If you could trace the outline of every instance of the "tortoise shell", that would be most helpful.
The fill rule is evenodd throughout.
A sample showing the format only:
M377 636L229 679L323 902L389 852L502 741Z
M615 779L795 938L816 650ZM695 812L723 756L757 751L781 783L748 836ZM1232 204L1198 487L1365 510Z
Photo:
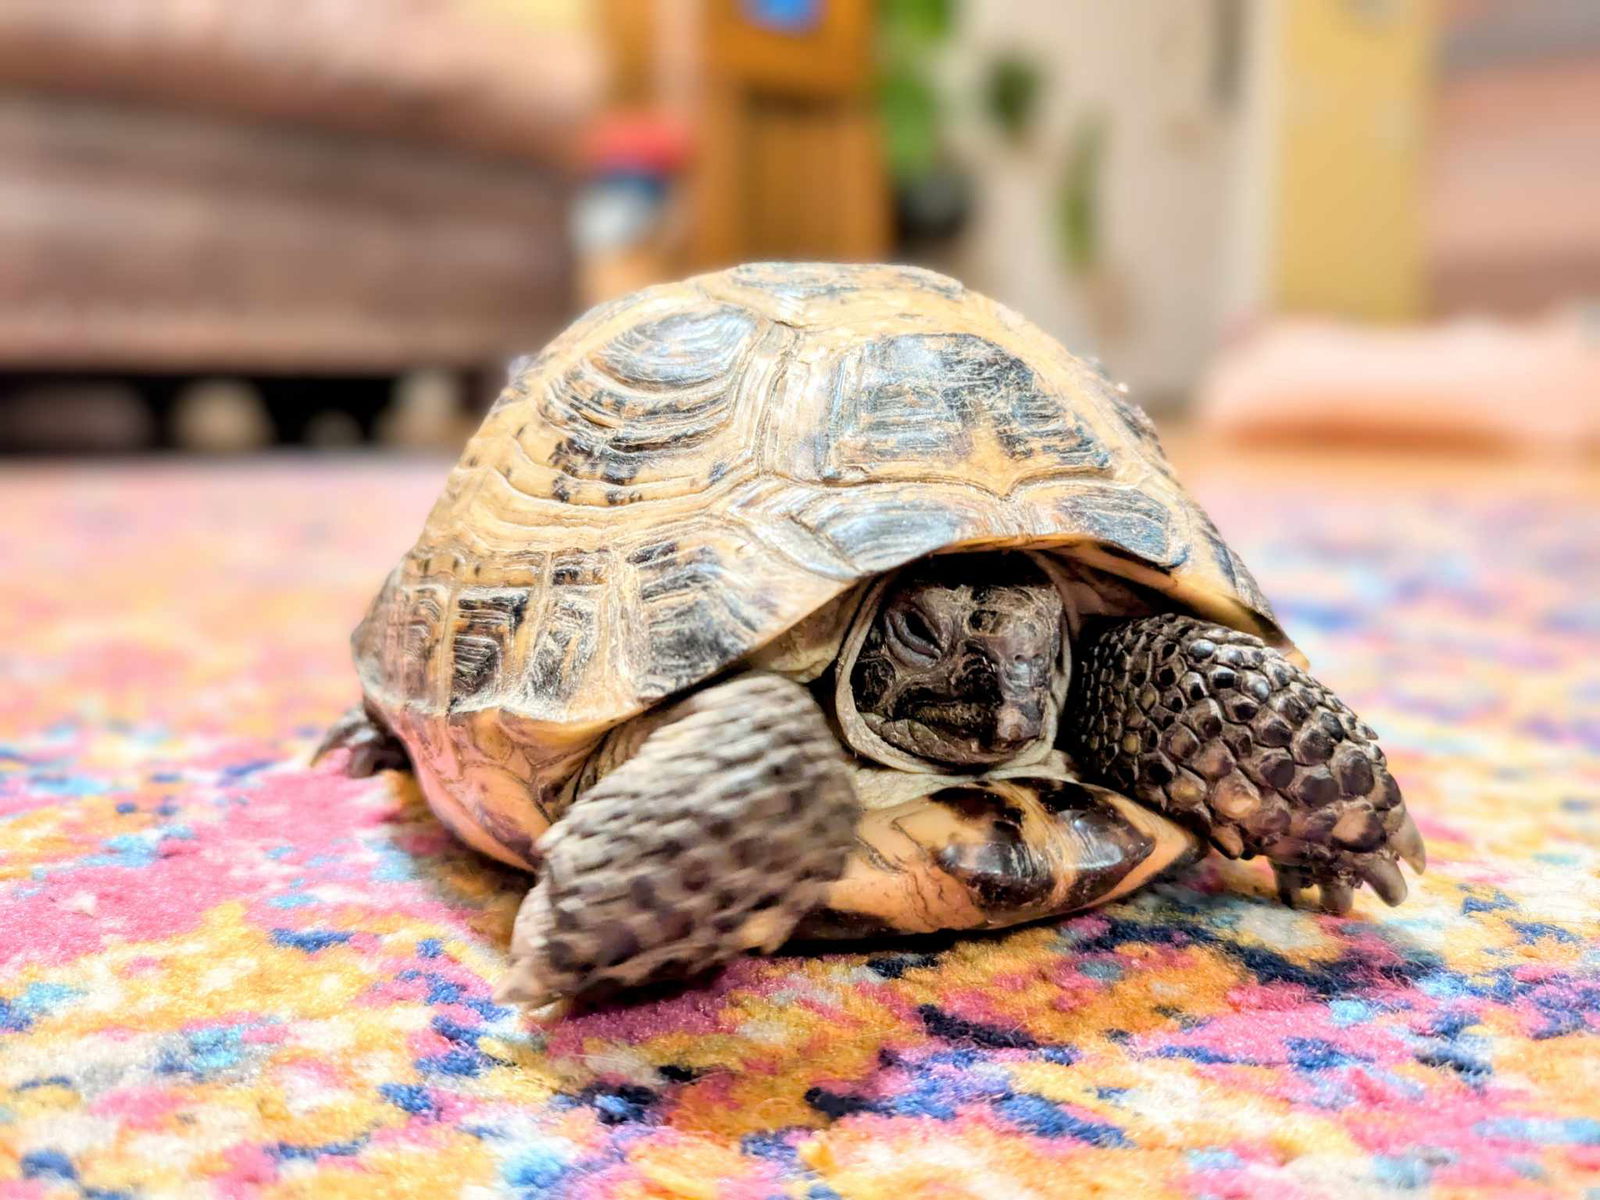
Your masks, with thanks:
M536 357L522 362L456 465L416 544L390 576L353 639L366 697L409 742L439 737L438 723L490 712L536 771L564 770L607 729L725 670L864 581L929 553L1001 547L1055 549L1167 595L1167 603L1287 645L1251 575L1176 480L1148 420L1105 376L1013 312L943 276L910 267L755 263L642 291L591 310ZM480 820L470 804L450 824Z

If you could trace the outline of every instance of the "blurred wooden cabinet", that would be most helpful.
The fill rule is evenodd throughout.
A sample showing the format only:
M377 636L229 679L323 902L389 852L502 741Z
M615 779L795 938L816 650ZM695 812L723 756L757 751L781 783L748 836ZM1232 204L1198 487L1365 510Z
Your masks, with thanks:
M816 4L773 7L811 9L813 21L793 29L759 21L758 5L742 0L707 0L705 16L705 65L698 148L691 193L692 229L690 256L696 267L765 258L815 258L872 261L885 256L889 240L889 196L873 102L872 5L864 0L816 0Z
M714 268L754 258L876 260L889 254L891 239L890 197L875 105L874 4L859 0L609 0L606 25L616 103L664 111L688 130L694 147L687 177L678 270Z

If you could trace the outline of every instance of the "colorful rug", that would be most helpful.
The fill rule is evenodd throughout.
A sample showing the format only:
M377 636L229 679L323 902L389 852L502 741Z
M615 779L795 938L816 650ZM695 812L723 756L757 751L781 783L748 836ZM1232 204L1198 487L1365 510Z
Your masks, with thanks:
M1289 476L1248 488L1209 476L1199 488L1327 679L1380 731L1429 845L1432 868L1399 910L1363 897L1348 920L1289 911L1272 901L1264 869L1214 862L1103 912L994 937L875 946L860 952L739 962L711 986L542 1027L489 1000L524 881L451 843L407 788L304 766L321 728L354 697L344 637L371 591L418 527L443 465L284 463L236 467L114 466L0 469L0 1198L64 1197L726 1197L730 1198L1107 1197L1600 1196L1600 522L1588 498L1298 481Z

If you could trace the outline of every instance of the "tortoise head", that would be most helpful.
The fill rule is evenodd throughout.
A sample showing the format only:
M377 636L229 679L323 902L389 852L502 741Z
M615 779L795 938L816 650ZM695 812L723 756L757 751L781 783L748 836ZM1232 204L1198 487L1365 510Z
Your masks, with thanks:
M870 730L892 746L922 758L958 767L1003 763L1041 738L1052 698L1064 671L1065 607L1053 582L1026 555L997 553L938 557L905 571L890 587L873 618L850 674L855 707Z

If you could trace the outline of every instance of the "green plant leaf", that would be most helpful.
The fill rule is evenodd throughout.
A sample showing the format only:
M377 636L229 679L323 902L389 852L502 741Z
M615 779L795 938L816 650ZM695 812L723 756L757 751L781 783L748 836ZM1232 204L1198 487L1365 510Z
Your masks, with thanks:
M1100 209L1100 182L1106 136L1104 120L1098 113L1081 118L1074 133L1057 194L1057 231L1061 250L1069 270L1076 275L1092 269L1099 262L1101 230Z
M956 0L880 0L879 13L880 32L896 44L919 42L926 44L942 41L950 35L955 22Z
M879 95L889 170L893 178L902 181L918 178L931 169L938 160L940 107L937 94L930 82L920 71L905 63L888 69L879 80Z
M983 102L985 110L1006 137L1014 144L1023 141L1033 124L1044 82L1042 73L1032 61L1016 55L1004 55L990 62L983 86Z

